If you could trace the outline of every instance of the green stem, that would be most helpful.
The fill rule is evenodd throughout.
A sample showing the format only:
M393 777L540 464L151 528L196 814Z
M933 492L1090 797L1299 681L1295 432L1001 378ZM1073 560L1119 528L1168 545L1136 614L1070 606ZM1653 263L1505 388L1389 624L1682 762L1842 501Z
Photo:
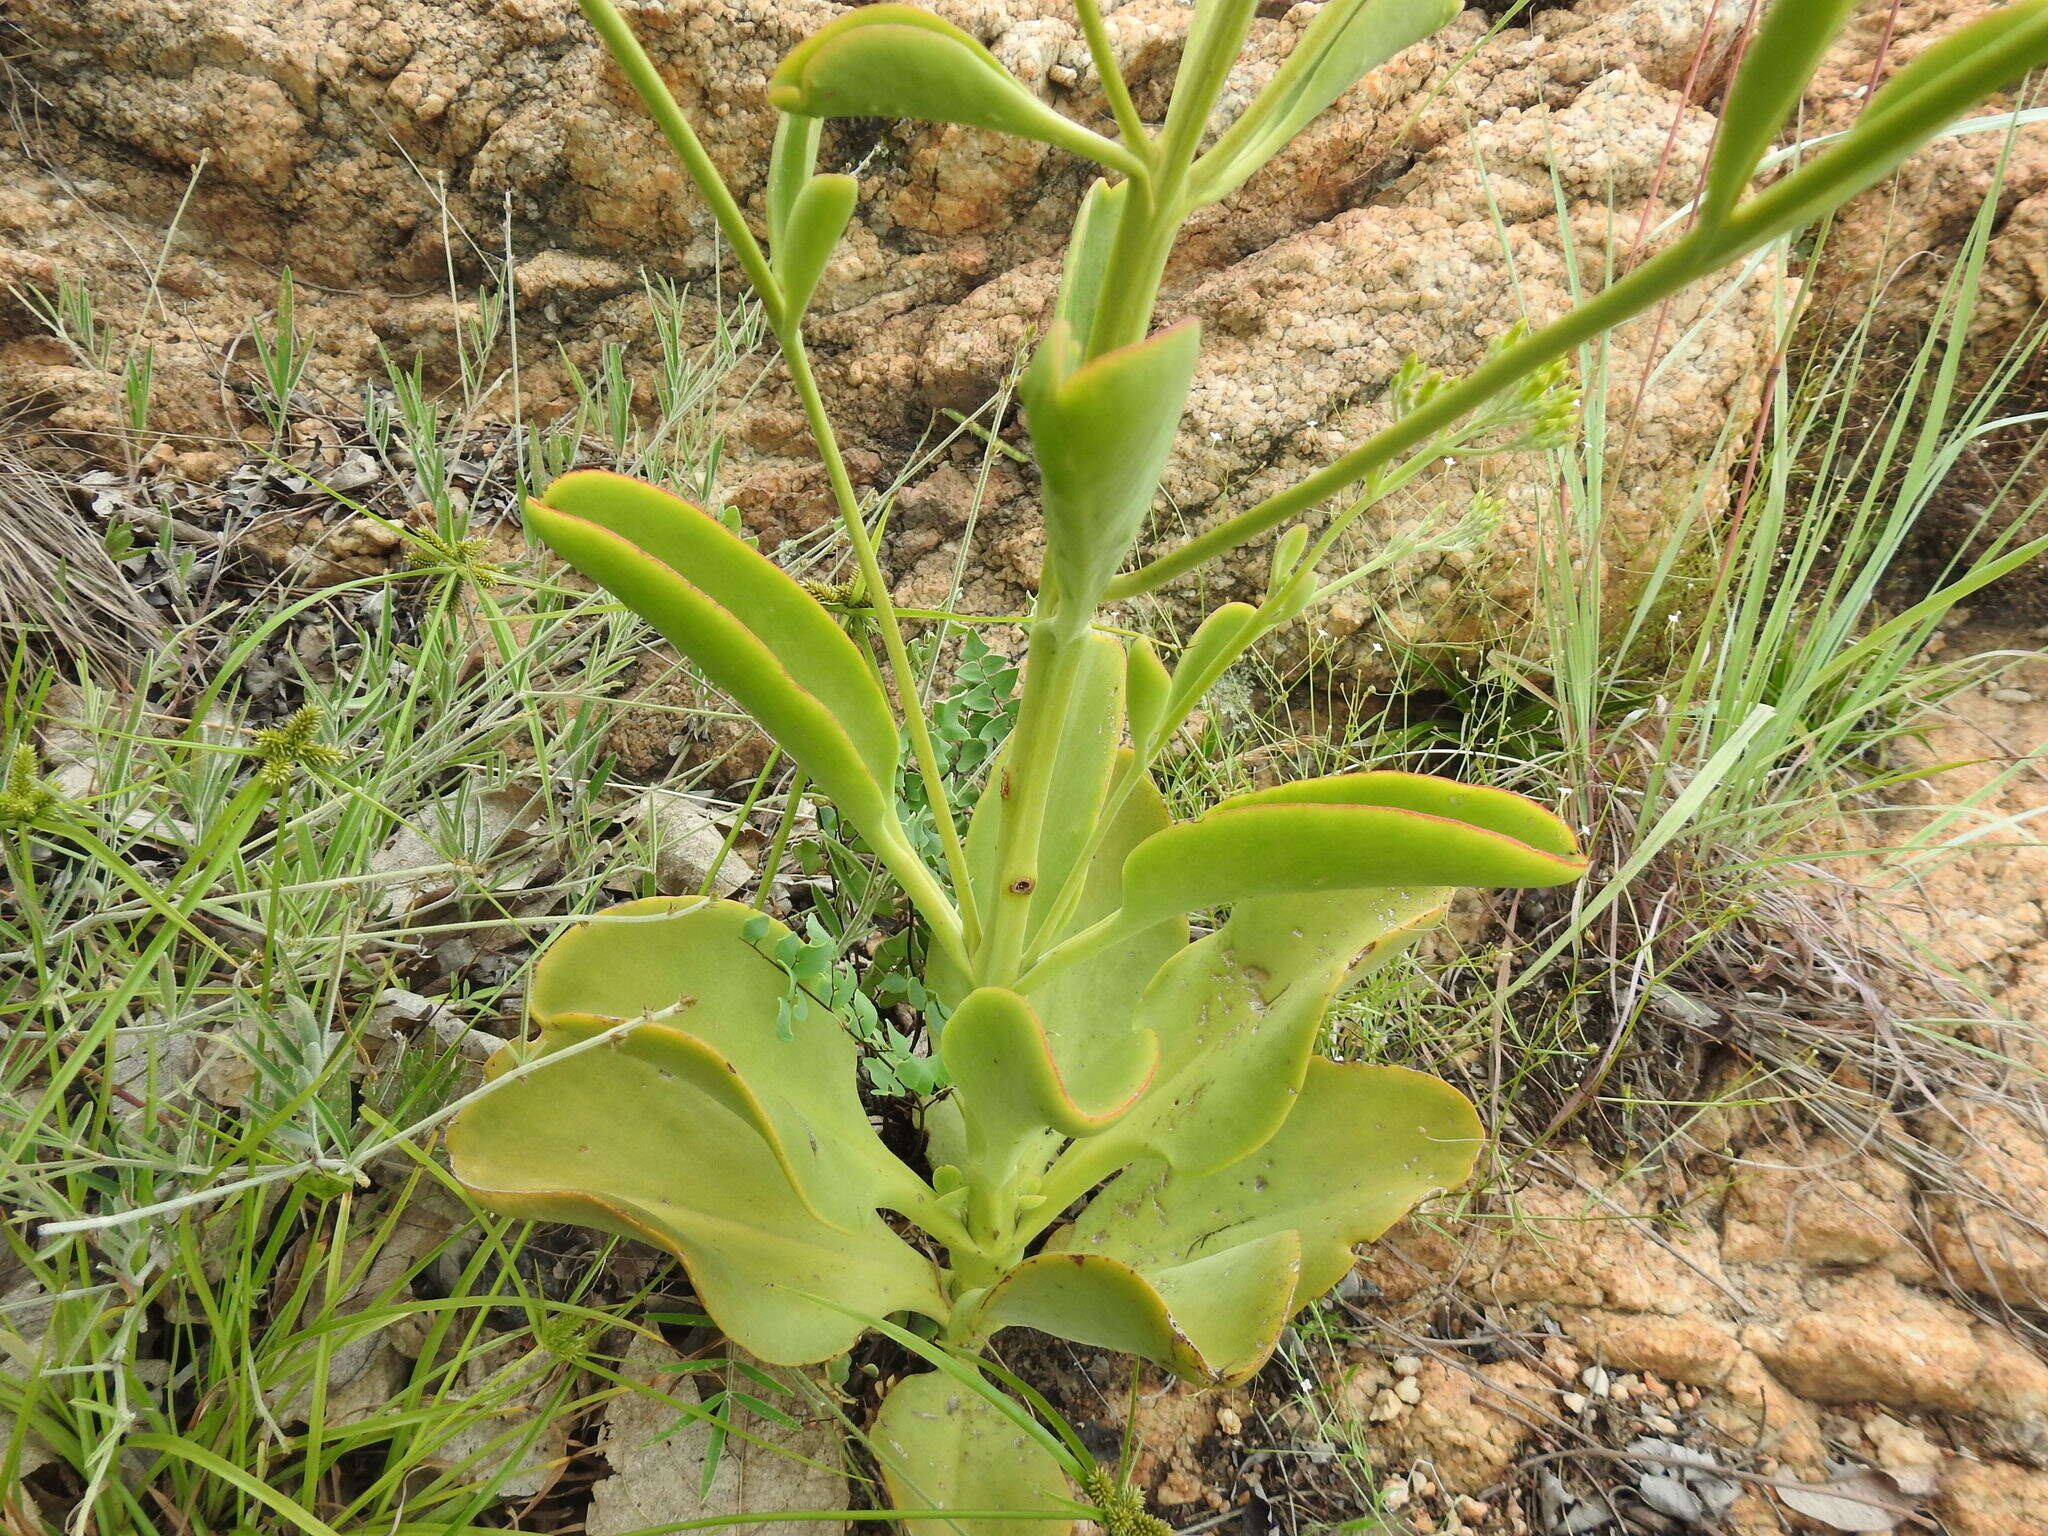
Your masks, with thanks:
M866 588L867 602L883 644L913 752L951 874L957 910L939 892L946 924L954 931L949 948L971 950L978 940L980 923L971 886L965 850L954 822L945 782L894 603L799 330L794 324L775 331L825 467L840 517ZM929 882L929 874L906 844L904 848ZM939 924L939 912L927 910L927 917Z
M1173 551L1110 583L1105 600L1122 600L1154 590L1206 562L1256 538L1378 470L1482 406L1538 368L1619 325L1739 254L1740 246L1723 232L1690 236L1645 263L1549 325L1442 391L1410 414L1297 485L1224 522Z
M1129 198L1111 246L1087 348L1090 358L1143 340L1149 330L1165 265L1182 220L1172 191L1150 176L1131 181Z
M1062 1216L1071 1204L1134 1159L1135 1149L1110 1132L1070 1143L1049 1168L1040 1187L1045 1201L1019 1221L1012 1234L1012 1247L1000 1260L1007 1267L1021 1260L1024 1248Z
M1097 0L1077 0L1076 6L1084 35L1106 99L1127 147L1135 154L1149 163L1154 152L1153 143L1129 93L1127 84L1121 73Z
M1079 632L1072 632L1055 599L1034 623L1017 722L996 780L987 791L1001 795L1003 812L989 913L974 979L978 984L1007 985L1020 968L1032 899L1037 884L1039 855L1054 757L1065 722L1081 650Z
M1190 169L1215 102L1229 74L1255 10L1255 0L1220 0L1211 8L1200 11L1172 96L1162 134L1148 156L1148 175L1132 178L1131 196L1113 242L1087 350L1090 357L1142 340L1148 333L1168 255L1192 205L1185 193Z
M769 262L746 221L744 213L634 32L609 0L578 0L579 7L608 49L678 157L766 308L772 323L780 327L784 300Z
M1040 956L1016 983L1016 990L1027 994L1066 968L1099 953L1135 932L1124 909L1120 907L1088 927L1070 936ZM1057 931L1049 923L1044 931Z

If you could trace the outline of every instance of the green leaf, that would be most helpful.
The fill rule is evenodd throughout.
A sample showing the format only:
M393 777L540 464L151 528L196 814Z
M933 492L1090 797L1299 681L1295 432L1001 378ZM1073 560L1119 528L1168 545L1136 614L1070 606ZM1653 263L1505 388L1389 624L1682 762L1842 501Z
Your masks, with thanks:
M1031 897L1027 916L1038 949L1115 911L1122 903L1122 866L1133 848L1171 823L1155 784L1143 773L1122 800L1084 875L1081 899L1056 934L1039 932L1094 833L1112 782L1139 771L1130 751L1120 747L1126 657L1116 637L1090 631L1077 672L1065 724L1057 734L1049 800L1061 813L1048 821L1040 852L1039 882ZM1045 1030L1063 1079L1084 1105L1119 1102L1138 1086L1124 1071L1135 1058L1127 1040L1138 999L1154 974L1189 942L1186 922L1178 913L1133 931L1115 944L1030 989L1028 1000ZM999 754L971 822L966 842L969 865L984 911L993 904L996 856L1001 837L1005 757ZM969 990L969 979L940 957L934 957L928 978L944 998L955 1002Z
M956 1085L971 1156L989 1188L1007 1184L1022 1150L1049 1129L1072 1138L1099 1133L1131 1107L1150 1078L1160 1050L1152 1033L1122 1024L1087 1057L1088 1077L1070 1083L1039 1019L1025 999L1008 989L985 987L972 992L950 1018L942 1036L940 1052ZM1096 1097L1107 1086L1112 1097Z
M1006 70L984 46L963 31L929 12L898 4L872 4L846 13L809 36L788 54L768 82L769 103L781 111L815 117L876 117L950 122L1040 140L1129 174L1140 168L1129 151L1055 112Z
M1563 823L1521 797L1422 775L1376 772L1311 780L1232 798L1149 839L1135 850L1123 869L1126 910L1132 923L1249 898L1397 886L1542 887L1578 879L1586 867Z
M1200 348L1199 323L1189 319L1136 343L1079 363L1079 337L1069 328L1056 322L1019 389L1040 466L1048 575L1062 604L1090 613L1138 537L1155 495L1185 406Z
M1717 223L1742 195L1763 156L1799 103L1819 61L1847 18L1855 0L1775 0L1756 32L1728 92L1714 151L1706 174L1700 216L1703 223Z
M1877 90L1851 129L1851 134L1876 133L1921 117L1932 106L1939 114L1939 121L1914 134L1916 147L1954 113L1946 104L1944 87L1988 65L1992 82L1975 92L1973 99L1980 99L2048 62L2048 0L2021 0L2001 7L1952 32L1920 52Z
M1066 1511L1072 1495L1065 1473L1047 1449L971 1388L943 1374L931 1373L904 1378L888 1391L869 1435L892 1504L899 1509L952 1509L981 1512L1048 1511L1047 1520L926 1518L904 1521L914 1536L1065 1536L1073 1524Z
M1311 1062L1298 1100L1278 1132L1255 1150L1223 1168L1198 1174L1155 1166L1133 1169L1110 1183L1051 1245L1061 1251L1112 1257L1149 1274L1240 1249L1242 1245L1285 1231L1300 1235L1302 1268L1289 1316L1336 1284L1353 1264L1352 1244L1375 1239L1420 1201L1464 1182L1483 1144L1483 1131L1469 1100L1438 1078L1394 1066L1333 1063L1319 1059Z
M1159 1038L1159 1060L1150 1084L1136 1106L1079 1154L1105 1171L1148 1154L1196 1171L1236 1160L1271 1136L1291 1111L1331 998L1360 958L1440 914L1446 892L1425 886L1241 902L1220 930L1183 950L1154 977L1139 1005L1134 1023Z
M1226 197L1368 72L1445 25L1460 10L1458 0L1329 0L1311 22L1285 63L1236 122L1196 164L1192 194L1199 205Z
M766 194L766 204L771 251L780 244L798 195L807 187L813 176L822 127L821 118L779 114L772 146Z
M1084 196L1069 242L1053 317L1055 322L1064 322L1069 336L1085 339L1091 332L1103 278L1127 197L1127 183L1111 183L1097 178Z
M1026 995L1046 1026L1063 1069L1085 1098L1103 1102L1129 1091L1133 1084L1118 1073L1123 1037L1132 1027L1141 997L1159 970L1189 945L1189 929L1183 915L1172 914L1033 986ZM1083 893L1072 918L1060 926L1069 933L1117 912L1123 903L1122 868L1132 849L1170 824L1170 814L1151 776L1139 772L1132 754L1126 749L1116 756L1119 775L1138 774L1137 781L1118 809L1086 873Z
M801 998L803 1010L783 1009L791 980L767 954L798 939L782 925L739 903L691 898L653 898L618 905L561 934L537 960L529 987L529 1007L549 1035L580 1036L654 1013L666 1027L706 1042L762 1106L790 1163L792 1182L821 1218L851 1227L863 1223L878 1205L899 1209L918 1200L922 1182L881 1144L857 1095L858 1049L841 1016L819 998Z
M1978 103L2048 62L2048 0L2018 0L1977 19L1927 48L1880 89L1847 132L1802 167L1748 199L1725 220L1731 248L1716 255L1718 261L1798 229L1882 179L1950 123Z
M681 1259L706 1310L735 1341L772 1364L807 1364L831 1358L849 1348L863 1330L859 1320L796 1294L810 1291L872 1316L903 1310L945 1315L930 1261L908 1246L872 1211L852 1230L820 1220L803 1202L757 1127L696 1086L712 1047L665 1025L649 1024L595 1047L548 1056L510 1078L518 1053L500 1053L495 1086L465 1107L450 1127L448 1142L456 1176L488 1207L510 1215L583 1225L661 1246Z
M871 665L824 608L777 567L700 510L643 482L599 471L576 471L551 484L545 502L527 502L528 521L552 549L651 623L764 726L848 815L872 832L894 826L892 787L901 751L895 722Z
M1059 813L1048 817L1038 852L1038 882L1029 900L1030 921L1039 923L1089 841L1103 807L1123 733L1125 656L1118 638L1092 629L1074 643L1082 647L1066 715L1056 739L1048 801ZM970 870L983 912L993 910L1009 768L1007 746L997 757L971 819L966 842Z
M1149 758L1149 748L1165 720L1172 680L1150 640L1141 638L1131 644L1127 664L1126 691L1129 732L1134 750Z
M1293 1231L1273 1231L1184 1263L1160 1265L1142 1272L1119 1258L1068 1251L1042 1253L1013 1268L987 1292L978 1305L977 1322L988 1329L1022 1325L1085 1344L1140 1356L1197 1383L1228 1386L1249 1377L1269 1356L1291 1313L1301 1267L1301 1241Z
M773 261L789 316L799 315L806 309L825 268L853 213L859 187L853 176L836 174L813 176L794 199L784 231L772 250Z
M1183 649L1172 675L1172 688L1164 714L1167 721L1175 721L1189 712L1258 636L1259 610L1242 602L1230 602L1210 611Z

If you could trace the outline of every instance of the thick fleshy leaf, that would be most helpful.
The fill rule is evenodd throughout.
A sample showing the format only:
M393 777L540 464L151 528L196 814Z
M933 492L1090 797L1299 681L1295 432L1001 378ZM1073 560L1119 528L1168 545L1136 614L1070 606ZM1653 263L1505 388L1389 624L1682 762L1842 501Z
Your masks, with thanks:
M1157 974L1139 1005L1136 1022L1158 1036L1161 1058L1140 1102L1100 1137L1071 1151L1104 1172L1150 1154L1187 1169L1211 1169L1235 1160L1270 1137L1291 1111L1331 997L1361 956L1418 922L1434 920L1446 893L1436 888L1387 888L1339 895L1262 899L1240 903L1220 930L1186 949Z
M1221 1169L1196 1174L1155 1165L1130 1170L1108 1185L1051 1245L1058 1250L1113 1258L1148 1273L1233 1251L1274 1233L1295 1232L1301 1241L1302 1274L1288 1316L1325 1292L1350 1270L1353 1244L1375 1239L1420 1201L1467 1179L1483 1144L1483 1131L1469 1100L1439 1079L1401 1067L1311 1062L1297 1102L1278 1132L1249 1154Z
M1281 1229L1182 1263L1158 1266L1141 1272L1119 1258L1069 1251L1047 1252L1024 1261L991 1287L979 1304L978 1319L986 1329L1025 1326L1082 1343L1136 1355L1201 1384L1229 1384L1248 1378L1270 1354L1292 1310L1300 1272L1301 1241L1294 1232Z
M1036 884L1029 897L1029 925L1039 924L1085 848L1103 808L1123 732L1125 657L1117 637L1092 629L1072 643L1080 647L1068 707L1055 742L1048 797L1057 814L1048 815L1038 852ZM998 857L1007 802L1008 747L997 753L965 839L970 872L982 911L994 911L997 900Z
M1030 434L1039 461L1046 540L1046 570L1062 603L1090 611L1135 543L1154 498L1185 406L1200 345L1199 323L1189 319L1139 342L1078 363L1080 341L1064 323L1055 323L1019 389Z
M865 696L854 688L852 673L840 674L832 651L805 638L776 644L666 562L622 534L585 517L529 501L528 523L557 553L643 617L749 713L798 762L846 814L874 838L891 838L897 825L891 790L897 752L893 728L886 743L878 736L872 710L882 699L872 673L866 673ZM837 697L829 700L805 685L785 660L785 651L809 678ZM755 610L755 621L777 605Z
M1065 1474L1047 1449L971 1388L947 1375L932 1373L905 1378L888 1391L869 1436L892 1503L897 1509L952 1509L988 1512L1055 1511L1045 1520L924 1518L904 1522L916 1536L1065 1536L1073 1521L1063 1512L1072 1494Z
M1071 1138L1100 1132L1135 1102L1158 1060L1158 1042L1149 1031L1132 1030L1126 1024L1090 1058L1099 1080L1130 1087L1115 1099L1078 1099L1038 1018L1024 998L1006 989L985 987L972 992L945 1025L940 1051L958 1090L959 1105L966 1122L970 1154L996 1184L1008 1178L1018 1150L1049 1128Z
M895 718L872 665L835 618L795 580L704 511L648 483L603 471L574 471L551 482L543 498L546 507L610 531L663 564L743 625L798 685L831 712L877 782L890 785L900 759L900 738ZM791 219L802 219L801 194Z
M823 1002L805 995L803 1017L789 1017L781 1006L791 987L790 976L765 953L789 930L743 904L694 898L653 898L618 905L561 934L538 959L529 988L529 1007L545 1029L580 1034L651 1014L667 1027L700 1039L720 1053L776 1126L800 1194L825 1219L852 1227L864 1223L878 1205L898 1210L918 1202L923 1183L880 1143L858 1098L858 1049L843 1021ZM758 942L743 936L751 924L765 929Z
M511 1215L581 1224L655 1244L679 1257L707 1311L736 1342L774 1364L810 1364L844 1352L863 1330L858 1320L803 1299L807 1291L875 1316L906 1309L941 1317L946 1310L929 1261L908 1246L872 1211L852 1230L820 1220L802 1201L757 1127L691 1084L710 1045L670 1028L651 1023L599 1046L545 1058L521 1077L504 1080L465 1108L450 1127L448 1145L457 1177L488 1207Z
M1563 823L1520 797L1428 776L1397 773L1363 773L1308 781L1230 798L1200 816L1159 833L1134 850L1124 869L1125 903L1131 922L1254 898L1392 886L1543 887L1578 879L1586 867Z
M832 174L813 176L794 199L782 235L772 252L774 268L789 314L800 314L808 305L827 264L853 213L857 196L857 181L850 175Z
M1159 970L1189 945L1189 930L1185 917L1176 914L1141 929L1032 987L1027 995L1046 1026L1065 1070L1084 1102L1104 1102L1128 1094L1136 1085L1120 1073L1121 1036L1132 1028L1141 997ZM1086 874L1082 898L1062 929L1071 933L1117 911L1122 904L1122 868L1132 848L1170 824L1171 817L1152 778L1138 770L1129 750L1117 754L1117 772L1138 774L1131 791L1124 796Z
M806 38L786 56L769 81L768 101L780 111L816 117L876 117L950 122L1041 140L1129 174L1138 165L1125 149L1059 114L1033 94L972 36L929 12L898 4L873 4L848 12Z
M1258 637L1259 610L1246 603L1234 602L1218 606L1202 621L1177 660L1164 716L1170 722L1178 719L1195 706L1223 674Z
M1128 182L1110 183L1098 178L1085 195L1070 238L1053 316L1055 322L1064 322L1068 335L1085 341L1093 326L1101 285L1127 196Z
M821 118L779 114L771 151L766 201L771 249L780 242L797 198L813 178L822 128Z
M1229 194L1365 75L1380 64L1441 28L1459 12L1458 0L1329 0L1311 22L1285 63L1237 121L1195 165L1194 195L1199 203L1213 202Z
M1128 726L1133 748L1148 757L1153 738L1163 725L1173 681L1151 641L1141 638L1130 645L1126 684Z
M1050 801L1061 813L1049 821L1027 919L1037 949L1116 911L1121 904L1122 868L1130 850L1171 823L1157 788L1145 774L1121 798L1085 874L1080 899L1054 935L1042 929L1092 835L1112 784L1137 771L1131 752L1119 746L1126 662L1116 637L1090 633L1064 728L1058 733ZM1031 989L1027 999L1042 1025L1070 1095L1081 1105L1121 1104L1141 1083L1129 1070L1144 1057L1130 1038L1137 1001L1151 977L1189 942L1186 920L1177 914L1143 927ZM1004 758L999 755L970 825L966 850L983 911L991 910L995 899L995 865L1002 824ZM940 957L931 964L931 985L956 1003L969 989L966 978Z
M1764 153L1797 107L1820 60L1853 8L1854 0L1775 0L1755 33L1728 91L1701 201L1701 221L1717 222L1741 196Z

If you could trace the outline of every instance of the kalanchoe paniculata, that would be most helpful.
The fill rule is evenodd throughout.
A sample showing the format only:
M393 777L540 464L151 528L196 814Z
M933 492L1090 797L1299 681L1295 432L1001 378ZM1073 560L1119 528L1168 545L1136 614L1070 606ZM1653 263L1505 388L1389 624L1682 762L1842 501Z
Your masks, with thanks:
M920 987L944 1018L921 1168L899 1159L869 1124L843 988L813 990L774 957L806 946L765 913L711 898L631 901L562 934L538 961L529 991L534 1037L505 1051L449 1133L456 1174L490 1208L634 1237L676 1254L716 1323L763 1360L794 1366L842 1355L870 1325L928 1353L941 1368L894 1384L870 1438L900 1509L1046 1511L1038 1531L1086 1513L1120 1536L1156 1529L1136 1498L964 1364L999 1330L1020 1326L1139 1356L1198 1384L1242 1381L1269 1357L1288 1322L1348 1272L1354 1247L1472 1172L1483 1130L1463 1095L1422 1072L1316 1056L1327 1006L1348 981L1435 922L1456 888L1560 886L1585 872L1570 829L1546 810L1504 792L1403 772L1349 773L1240 794L1176 821L1152 777L1161 753L1235 660L1360 575L1319 570L1339 529L1439 457L1544 451L1573 431L1575 350L1681 288L1838 207L1979 101L2048 59L2048 0L2007 4L1928 50L1875 93L1859 122L1762 191L1750 183L1849 9L1846 0L1776 0L1735 78L1695 219L1681 236L1547 326L1513 330L1463 379L1404 368L1390 396L1391 425L1307 479L1128 571L1200 363L1199 326L1151 327L1162 269L1183 220L1228 195L1367 72L1450 21L1456 0L1325 0L1286 61L1219 135L1210 122L1257 9L1254 0L1199 0L1163 123L1140 120L1094 0L1076 2L1118 138L1063 118L958 27L902 4L856 7L796 47L767 86L780 114L758 236L611 0L578 0L693 178L761 302L821 452L859 578L824 604L711 515L653 486L595 471L566 474L527 507L534 535L641 615L770 734L905 892L930 955ZM803 343L803 318L856 204L854 178L816 171L823 118L923 118L1029 137L1088 158L1105 172L1083 199L1055 303L1020 390L1045 509L1045 574L1028 622L1022 698L962 835L907 646ZM1151 590L1267 532L1277 532L1267 595L1215 609L1173 657L1101 624L1102 605ZM326 751L295 721L265 748L283 775ZM1006 1536L1018 1521L968 1518L910 1524ZM896 784L906 762L921 781L916 829ZM1222 914L1197 940L1190 914ZM9 803L31 803L18 767Z

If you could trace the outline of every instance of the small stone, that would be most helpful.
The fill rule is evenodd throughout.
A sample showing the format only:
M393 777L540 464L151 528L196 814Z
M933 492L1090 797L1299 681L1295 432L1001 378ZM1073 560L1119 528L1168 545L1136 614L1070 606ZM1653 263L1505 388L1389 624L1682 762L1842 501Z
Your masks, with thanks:
M1652 1414L1646 1416L1644 1421L1647 1427L1656 1433L1668 1437L1679 1434L1679 1426L1674 1420L1662 1415Z
M1383 1510L1390 1513L1398 1511L1407 1505L1412 1495L1406 1480L1395 1480L1385 1485L1380 1492L1380 1502Z
M1403 1403L1411 1406L1420 1402L1422 1394L1419 1384L1414 1377L1403 1377L1397 1381L1393 1389L1394 1395Z
M1420 1371L1422 1363L1420 1358L1411 1354L1394 1357L1390 1366L1398 1377L1413 1377Z
M1458 1508L1464 1519L1476 1522L1484 1519L1491 1513L1490 1504L1477 1498L1468 1496L1461 1501Z
M1217 1414L1217 1424L1220 1431L1227 1436L1235 1437L1242 1432L1243 1425L1241 1417L1235 1410L1226 1405L1219 1408Z
M1581 1374L1580 1380L1593 1396L1608 1397L1612 1390L1612 1376L1603 1368L1596 1365L1587 1367Z
M2034 696L2029 691L2017 688L2006 687L1993 690L1991 696L1993 700L2004 703L2021 704L2034 702Z
M1640 1388L1640 1378L1633 1372L1620 1377L1613 1382L1608 1395L1617 1402L1626 1402L1637 1396Z
M1588 1405L1588 1398L1583 1394L1572 1392L1567 1392L1562 1395L1562 1401L1567 1410L1573 1413L1583 1413Z
M1374 1423L1384 1423L1400 1415L1404 1406L1393 1392L1383 1389L1375 1396L1368 1414L1368 1421Z

